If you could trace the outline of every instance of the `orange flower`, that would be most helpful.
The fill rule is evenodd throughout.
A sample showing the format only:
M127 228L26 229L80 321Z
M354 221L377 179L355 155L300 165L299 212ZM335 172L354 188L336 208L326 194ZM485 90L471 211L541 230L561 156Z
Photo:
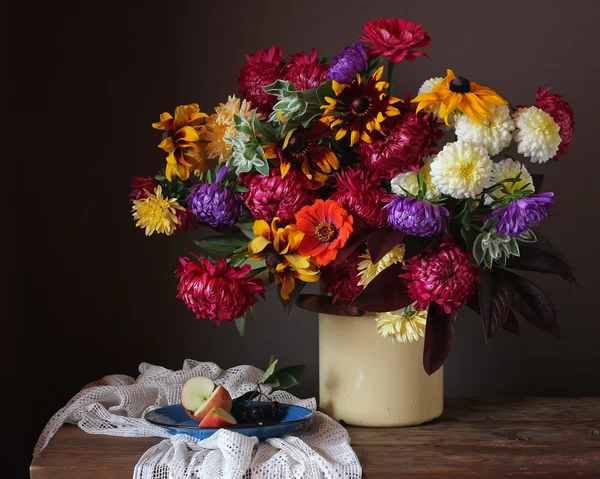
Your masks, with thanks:
M303 232L304 236L298 250L301 255L312 256L319 266L325 266L335 259L339 250L345 245L353 230L353 218L343 207L340 203L332 200L318 200L312 205L303 207L296 215L297 229Z
M203 174L209 166L206 158L205 145L201 143L201 135L205 128L204 123L208 115L200 111L198 104L180 105L175 110L175 117L164 111L160 116L160 121L152 124L155 129L164 131L163 140L158 146L168 153L166 171L167 180L172 181L172 176L176 175L183 180L189 179L190 170L200 170Z

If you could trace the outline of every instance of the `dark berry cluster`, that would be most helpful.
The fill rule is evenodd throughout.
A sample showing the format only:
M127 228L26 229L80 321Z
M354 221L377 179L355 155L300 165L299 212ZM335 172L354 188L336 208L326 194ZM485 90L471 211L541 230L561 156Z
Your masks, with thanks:
M253 423L261 426L267 424L271 424L279 422L284 418L286 413L285 406L276 401L254 402L250 402L238 403L234 403L231 413L239 423Z

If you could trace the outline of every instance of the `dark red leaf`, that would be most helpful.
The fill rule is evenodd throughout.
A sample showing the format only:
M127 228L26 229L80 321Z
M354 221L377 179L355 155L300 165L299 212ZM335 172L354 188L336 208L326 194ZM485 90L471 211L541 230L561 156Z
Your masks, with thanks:
M454 324L454 320L451 315L447 314L437 304L433 303L429 307L425 333L423 363L425 371L430 375L439 369L444 363L450 354L453 345L455 333Z
M562 344L558 318L556 310L552 302L546 293L536 285L530 281L509 271L503 272L511 285L511 302L512 308L522 315L525 319L554 337Z
M559 253L543 239L541 243L523 244L520 245L520 256L516 257L511 257L507 262L507 267L513 269L531 271L550 274L555 274L567 281L573 284L577 284L573 269L560 253Z
M506 320L502 326L502 328L511 333L519 337L522 337L520 331L520 327L517 319L513 311L511 309L507 316Z
M430 248L437 246L442 239L439 237L426 237L406 236L403 241L405 245L404 261L411 258Z
M405 292L404 280L397 276L403 272L402 265L398 263L390 266L377 275L367 286L352 303L355 306L366 311L377 312L394 311L406 307L414 301Z
M402 232L394 230L384 229L380 229L372 232L367 239L367 246L373 263L377 263L379 261L391 250L396 246L401 243L406 235Z
M344 261L359 247L365 242L370 233L371 232L363 232L352 236L349 242L346 243L345 247L339 250L337 255L333 263L335 265L339 265Z
M486 342L502 327L510 310L510 284L503 275L501 271L491 270L484 268L480 269L480 282L478 286L478 299L484 335Z
M319 313L343 316L363 316L365 312L347 302L337 302L333 303L333 299L331 296L315 294L300 294L295 304L300 308Z

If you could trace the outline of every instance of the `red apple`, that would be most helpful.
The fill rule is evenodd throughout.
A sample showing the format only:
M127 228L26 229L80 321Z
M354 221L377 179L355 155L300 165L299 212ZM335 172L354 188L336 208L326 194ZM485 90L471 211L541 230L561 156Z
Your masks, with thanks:
M214 391L215 389L215 384L209 377L196 376L191 378L186 381L181 390L180 397L181 403L187 414L193 419L194 412L205 404L207 400Z
M215 408L221 409L230 412L232 408L232 399L229 393L223 386L219 385L206 400L205 402L194 411L193 416L194 420L200 422L207 416L209 412Z
M233 425L238 424L234 417L225 410L217 407L213 407L206 415L200 423L198 427L207 428L227 428Z

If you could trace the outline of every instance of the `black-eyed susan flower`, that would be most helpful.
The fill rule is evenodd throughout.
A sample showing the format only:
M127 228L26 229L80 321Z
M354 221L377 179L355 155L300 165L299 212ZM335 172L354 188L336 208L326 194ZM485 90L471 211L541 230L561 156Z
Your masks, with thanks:
M332 86L337 98L326 97L327 104L320 107L324 110L320 120L336 131L335 139L340 140L350 131L350 145L352 146L360 140L371 143L371 132L381 130L381 123L389 117L400 115L400 110L392 105L402 101L398 98L389 96L383 91L390 85L381 79L384 67L380 67L364 84L359 74L350 84L342 84L332 79Z
M428 93L424 93L417 96L411 101L418 103L417 112L424 109L428 112L434 112L439 104L439 115L449 126L449 116L457 109L469 117L473 122L481 124L483 119L489 118L492 114L492 106L505 105L509 103L490 88L478 84L462 77L456 77L452 70L448 69L447 76Z

